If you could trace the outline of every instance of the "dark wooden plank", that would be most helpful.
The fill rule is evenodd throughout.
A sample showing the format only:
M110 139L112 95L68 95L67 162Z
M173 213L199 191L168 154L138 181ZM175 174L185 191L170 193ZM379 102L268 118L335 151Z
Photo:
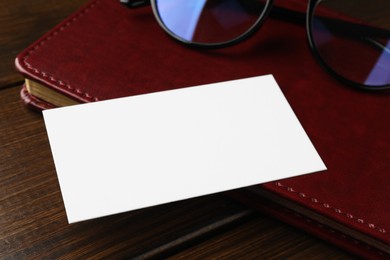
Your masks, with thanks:
M270 218L265 216L259 216L259 217L234 228L226 232L192 247L173 256L169 259L287 259L311 259L315 258L326 259L354 259L354 257L334 247L316 239L302 232Z
M14 60L18 53L42 35L83 4L88 0L68 0L64 1L56 0L49 1L45 0L36 0L32 1L18 0L1 0L0 5L0 88L22 80L22 78L14 68Z
M14 259L47 257L52 258L67 257L71 259L93 257L118 257L153 256L164 255L190 245L196 241L250 216L254 212L238 204L230 201L220 195L210 196L165 205L69 225L67 221L42 117L39 113L28 110L19 100L19 88L7 88L0 91L0 253L0 258L10 258Z

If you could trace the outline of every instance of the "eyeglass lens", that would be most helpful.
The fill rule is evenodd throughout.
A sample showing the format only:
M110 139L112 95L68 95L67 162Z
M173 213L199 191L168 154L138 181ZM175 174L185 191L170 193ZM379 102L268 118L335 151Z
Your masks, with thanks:
M324 62L337 74L350 81L369 87L375 88L390 84L390 1L382 0L322 0L316 5L312 19L312 35L316 51Z
M267 0L199 0L195 1L191 0L155 0L156 8L160 21L171 34L182 41L194 43L207 44L218 44L232 41L246 34L260 19L265 9Z

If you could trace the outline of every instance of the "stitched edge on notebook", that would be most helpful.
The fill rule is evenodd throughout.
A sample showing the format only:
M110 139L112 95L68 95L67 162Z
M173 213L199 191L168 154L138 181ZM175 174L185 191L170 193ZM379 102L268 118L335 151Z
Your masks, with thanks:
M341 242L341 239L350 245L359 246L367 252L369 251L382 257L389 254L376 247L370 245L362 241L358 240L331 227L305 215L297 212L292 209L282 206L277 203L272 203L272 201L267 198L262 198L267 201L259 202L255 196L256 192L248 191L250 192L237 190L226 193L228 194L226 195L234 200L243 203L243 204L254 208L268 215L276 218L292 226L294 226L325 241L328 241L326 237L322 236L326 233L339 240L338 241L330 243L348 250ZM301 227L302 224L313 227L316 230L308 229L305 227ZM355 249L349 251L356 254ZM321 230L325 232L316 233L318 230ZM298 223L294 222L294 219L298 219Z
M95 0L88 5L76 14L71 18L65 22L58 28L54 31L38 42L23 56L22 61L26 68L33 73L37 74L50 81L57 84L59 88L72 92L78 95L79 97L84 98L90 101L100 101L97 97L93 96L88 93L77 88L68 83L58 79L55 77L32 66L27 60L35 51L39 49L43 46L49 41L60 34L66 28L71 25L86 14L100 3L100 0Z
M282 210L291 216L295 218L301 219L310 225L314 226L334 235L339 237L346 241L348 243L363 246L368 250L373 252L381 256L385 256L385 253L376 248L373 247L361 241L359 241L338 231L331 228L307 217L284 207L280 207L277 205L272 205L273 207L279 209L277 210Z
M359 224L367 226L371 229L387 235L389 234L385 229L376 225L372 223L370 223L365 220L361 218L356 217L353 215L349 213L343 211L333 206L328 203L323 202L316 198L309 196L302 192L297 191L291 187L285 185L280 182L276 182L273 184L278 187L296 195L302 198L304 198L311 201L311 202L321 206L327 209L334 210L334 212L343 216L349 220L351 221L351 220Z

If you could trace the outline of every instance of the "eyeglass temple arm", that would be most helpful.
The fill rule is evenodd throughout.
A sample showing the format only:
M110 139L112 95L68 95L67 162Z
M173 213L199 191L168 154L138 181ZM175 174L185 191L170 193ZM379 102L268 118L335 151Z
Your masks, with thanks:
M390 38L390 31L386 29L375 27L373 26L360 24L336 19L328 18L323 18L323 22L334 31L336 32L338 31L348 37L357 37L365 41L372 46L377 48L390 54L390 51L387 46L384 45L374 38L380 38L385 39Z
M126 6L130 8L135 8L143 6L150 5L150 0L120 0L120 4L121 3Z
M322 21L329 27L333 29L331 30L347 33L351 35L357 35L362 34L369 35L375 37L390 37L390 31L387 29L374 26L356 23L353 22L336 19L330 18L322 18Z

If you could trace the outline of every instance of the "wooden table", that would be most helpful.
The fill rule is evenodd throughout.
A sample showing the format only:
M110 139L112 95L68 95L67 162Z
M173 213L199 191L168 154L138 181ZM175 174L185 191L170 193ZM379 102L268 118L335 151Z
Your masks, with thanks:
M27 109L20 101L19 92L24 79L14 70L14 58L25 47L83 4L85 0L50 1L44 0L27 1L23 0L1 0L0 5L0 258L10 259L53 258L90 258L116 257L137 258L180 258L189 259L230 258L234 259L259 258L290 258L304 259L309 257L324 258L352 258L348 253L252 209L246 207L230 199L223 193L145 209L70 225L68 224L46 133L41 114Z

